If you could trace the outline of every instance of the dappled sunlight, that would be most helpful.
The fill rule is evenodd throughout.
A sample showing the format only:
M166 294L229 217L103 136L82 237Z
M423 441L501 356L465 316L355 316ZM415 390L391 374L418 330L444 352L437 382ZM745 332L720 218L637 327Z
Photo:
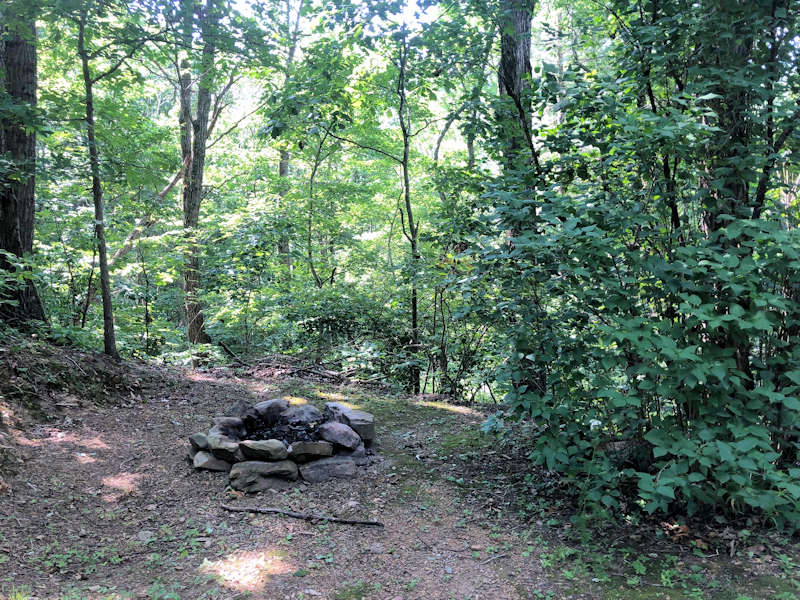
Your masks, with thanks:
M335 392L318 392L318 396L323 399L327 401L331 401L338 402L352 409L361 409L361 406L352 402L350 397L341 393Z
M309 403L307 399L302 397L296 396L281 396L285 399L292 405L304 405Z
M202 382L206 383L210 382L219 383L219 379L211 374L207 372L194 371L190 371L184 375L185 379L195 382Z
M213 561L205 559L199 569L201 573L216 576L221 583L230 588L245 592L252 592L261 589L268 583L272 576L290 573L296 569L282 557L282 552L272 549L262 549L264 550L240 551L234 552L219 560Z
M455 413L479 417L483 417L482 413L470 407L454 405L442 402L428 401L422 401L415 403L422 406L444 410Z
M139 473L121 472L115 475L104 477L102 481L104 487L110 489L102 497L107 502L117 502L120 498L134 494L137 490L143 474Z
M89 454L81 452L75 453L77 462L81 464L88 464L96 462L96 458L95 458Z
M62 431L56 428L45 428L43 436L38 436L33 438L27 437L20 432L14 432L14 436L15 440L18 444L30 447L36 447L70 445L92 450L109 450L110 446L104 441L100 435L82 435L78 433Z

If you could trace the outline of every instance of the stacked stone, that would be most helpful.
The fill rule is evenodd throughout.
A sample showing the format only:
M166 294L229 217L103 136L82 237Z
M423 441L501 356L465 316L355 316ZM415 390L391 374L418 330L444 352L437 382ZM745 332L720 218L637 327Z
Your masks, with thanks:
M368 464L366 449L375 439L374 416L364 411L352 409L341 403L331 402L325 405L324 414L311 405L292 406L283 397L258 403L254 406L238 403L234 410L237 416L214 418L214 426L206 433L196 433L189 437L190 446L189 457L196 469L228 472L231 488L253 494L268 489L282 489L300 478L311 483L325 481L334 477L353 477L356 473L356 467ZM309 439L294 441L288 444L279 439L248 439L249 432L272 429L283 432L287 428L307 432Z

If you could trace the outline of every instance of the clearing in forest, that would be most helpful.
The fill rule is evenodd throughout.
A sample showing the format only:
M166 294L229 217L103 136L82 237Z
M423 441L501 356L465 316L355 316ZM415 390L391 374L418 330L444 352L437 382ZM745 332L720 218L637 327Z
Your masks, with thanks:
M485 415L476 409L417 398L399 397L375 388L327 385L310 379L280 379L221 369L203 371L168 371L140 365L125 377L142 385L114 393L101 407L75 394L59 402L49 420L22 420L8 433L23 457L0 505L0 599L137 599L360 599L673 598L796 598L800 592L794 558L787 549L736 537L734 559L724 557L731 540L717 539L702 553L679 536L655 538L653 526L626 527L580 546L563 511L536 500L519 471L535 473L504 447L479 433ZM331 399L362 407L376 415L378 460L351 479L339 479L246 497L226 491L226 475L192 470L186 460L187 437L239 400L254 402L275 395L320 406ZM225 512L222 503L283 509L354 519L374 519L386 525L379 528L301 521L280 516Z

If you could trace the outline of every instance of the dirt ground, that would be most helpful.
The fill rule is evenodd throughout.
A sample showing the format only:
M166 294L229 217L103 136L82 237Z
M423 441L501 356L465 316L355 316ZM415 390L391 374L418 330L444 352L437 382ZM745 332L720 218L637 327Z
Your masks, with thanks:
M499 512L503 497L466 492L464 477L483 477L502 480L487 464L503 452L474 436L485 415L473 409L418 399L400 398L376 389L328 385L314 380L277 378L264 371L246 376L228 368L199 372L161 369L160 375L135 389L121 390L102 407L73 395L53 406L50 421L20 423L8 433L23 458L0 498L0 597L18 600L135 598L166 599L445 599L727 597L708 594L700 581L695 595L676 595L668 585L647 583L637 595L623 564L605 565L612 578L595 576L598 568L576 568L582 557L536 533L542 521L533 524ZM244 498L227 490L225 474L194 471L185 459L188 435L206 428L240 398L254 402L282 395L297 403L339 400L364 408L376 414L378 462L359 470L358 476ZM383 528L301 521L281 516L226 512L222 503L279 508L348 518L381 520ZM794 598L775 594L787 588L766 585L744 598ZM684 568L687 551L674 550ZM743 570L745 578L767 572ZM685 584L677 592L689 594Z

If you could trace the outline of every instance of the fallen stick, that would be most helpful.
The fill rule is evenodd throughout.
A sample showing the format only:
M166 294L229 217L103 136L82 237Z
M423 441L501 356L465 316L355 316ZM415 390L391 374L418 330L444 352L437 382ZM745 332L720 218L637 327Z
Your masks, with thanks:
M252 368L254 366L239 358L221 339L218 343L222 348L225 352L227 354L236 362L243 366Z
M375 521L355 520L344 519L307 513L302 513L274 508L248 507L240 507L223 504L220 506L226 510L233 512L249 512L265 514L279 514L293 518L311 521L324 521L342 524L384 527L383 523Z
M481 562L480 564L486 564L495 560L503 558L507 556L507 554L499 554L491 557Z

